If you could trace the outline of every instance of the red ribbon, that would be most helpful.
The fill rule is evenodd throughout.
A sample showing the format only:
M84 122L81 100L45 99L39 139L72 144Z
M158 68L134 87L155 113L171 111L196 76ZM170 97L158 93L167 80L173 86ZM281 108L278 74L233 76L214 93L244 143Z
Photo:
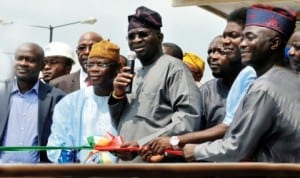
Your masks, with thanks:
M105 146L95 145L94 148L95 150L102 151L119 151L136 152L143 150L141 149L146 149L146 145L145 147L120 147L124 142L122 137L120 136L115 136L108 132L103 136L110 140L109 144ZM167 154L178 156L183 156L182 150L179 150L167 149L164 151L166 155Z

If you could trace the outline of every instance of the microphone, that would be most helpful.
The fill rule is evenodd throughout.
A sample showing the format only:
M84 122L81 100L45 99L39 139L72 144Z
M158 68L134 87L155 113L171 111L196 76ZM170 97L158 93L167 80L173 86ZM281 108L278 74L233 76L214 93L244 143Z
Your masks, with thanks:
M130 67L130 71L127 72L131 74L135 73L134 72L134 69L136 54L135 52L131 51L129 55L127 57L128 61L127 59L126 66L129 66ZM127 93L131 93L132 89L132 86L133 78L130 83L126 86L125 91Z

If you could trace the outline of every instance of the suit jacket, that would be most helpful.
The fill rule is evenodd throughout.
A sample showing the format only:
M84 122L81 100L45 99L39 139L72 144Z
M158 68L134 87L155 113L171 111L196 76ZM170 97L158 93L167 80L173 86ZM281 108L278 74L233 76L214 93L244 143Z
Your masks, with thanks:
M73 73L65 75L64 75L60 77L54 79L49 82L50 85L60 89L67 93L67 94L80 89L80 71L78 71Z
M38 145L43 146L47 145L48 138L50 134L52 122L52 116L54 109L55 104L66 94L62 91L42 82L39 83L38 106ZM5 85L0 92L0 100L1 104L0 111L0 144L2 144L5 131L8 121L9 113L9 109L10 93L12 89L13 85L13 81L8 81ZM50 162L46 155L46 151L40 151L40 162Z

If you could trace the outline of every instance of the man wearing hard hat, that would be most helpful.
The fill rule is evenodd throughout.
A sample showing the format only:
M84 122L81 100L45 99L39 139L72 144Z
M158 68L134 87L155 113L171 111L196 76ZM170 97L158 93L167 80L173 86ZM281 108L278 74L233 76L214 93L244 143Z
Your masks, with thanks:
M45 56L44 63L45 65L43 71L42 69L43 78L41 79L47 83L51 80L58 77L63 75L68 74L71 72L72 66L74 64L74 60L75 54L71 47L68 45L64 43L60 42L53 42L49 44L44 48Z

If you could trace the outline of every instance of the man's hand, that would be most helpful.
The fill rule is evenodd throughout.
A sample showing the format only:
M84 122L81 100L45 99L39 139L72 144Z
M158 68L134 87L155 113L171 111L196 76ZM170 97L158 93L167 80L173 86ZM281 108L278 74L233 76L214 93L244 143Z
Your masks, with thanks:
M197 144L186 144L183 149L183 155L185 159L189 162L193 162L196 161L195 155L194 152L196 145Z
M131 82L134 75L126 72L130 71L130 67L126 66L123 66L120 71L116 77L115 78L113 82L114 91L114 95L117 97L121 97L125 96L125 89L127 85Z
M170 143L170 137L159 137L155 139L151 141L150 141L148 145L150 150L155 154L164 155L164 151L167 149L171 149L173 148L171 144Z
M153 154L152 150L150 150L148 146L144 146L146 147L142 147L142 149L139 153L141 158L142 158L142 160L146 162L151 162L153 163L160 162L164 157L163 153L162 155L157 154Z
M111 153L124 161L129 161L134 159L138 154L137 152L133 151L134 152L128 151L115 151L111 152ZM124 144L123 144L119 147L122 148L138 147L139 147L138 143L136 142L129 142Z

